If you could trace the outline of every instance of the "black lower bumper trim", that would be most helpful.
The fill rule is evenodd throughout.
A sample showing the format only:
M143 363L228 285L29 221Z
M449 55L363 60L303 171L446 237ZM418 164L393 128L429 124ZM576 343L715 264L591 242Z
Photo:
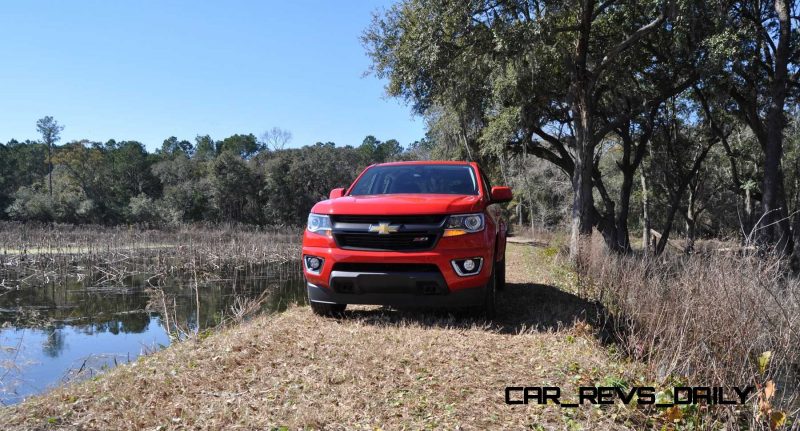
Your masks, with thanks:
M313 302L341 304L383 305L401 307L469 307L483 305L485 289L481 287L477 288L462 289L457 291L438 294L428 294L411 291L406 293L394 292L388 293L371 291L367 293L343 293L337 292L332 289L307 283L309 300Z
M406 294L429 295L443 295L449 292L446 282L440 271L417 271L409 272L387 271L349 271L333 270L330 276L330 288L335 292L341 294Z

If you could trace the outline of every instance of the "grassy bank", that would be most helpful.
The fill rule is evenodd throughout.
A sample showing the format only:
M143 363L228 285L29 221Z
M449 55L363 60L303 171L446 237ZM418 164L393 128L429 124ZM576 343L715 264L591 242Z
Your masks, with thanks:
M63 388L0 411L0 426L5 429L165 429L237 427L243 429L278 427L323 429L411 429L430 428L495 429L499 428L620 429L639 427L660 417L657 413L611 405L601 408L562 409L555 406L509 406L504 403L504 387L511 385L554 385L571 394L577 385L637 383L643 371L641 365L629 362L598 342L590 323L596 320L598 308L553 286L539 283L555 272L552 250L511 244L508 255L508 288L500 297L501 320L493 325L449 315L388 311L373 307L358 307L339 320L315 317L307 307L295 307L280 315L264 316L204 338L187 341L112 371L93 381Z

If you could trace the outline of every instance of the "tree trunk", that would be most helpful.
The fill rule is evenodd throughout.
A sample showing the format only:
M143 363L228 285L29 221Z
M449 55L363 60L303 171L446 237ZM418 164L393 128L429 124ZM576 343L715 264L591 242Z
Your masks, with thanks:
M760 228L762 243L771 246L775 246L775 250L781 254L787 255L792 253L792 240L786 205L783 183L783 174L781 166L782 152L783 111L777 112L771 108L767 123L768 139L765 149L764 174L763 182L762 205L764 216Z
M800 209L796 209L793 218L793 224L792 229L794 245L794 252L795 260L800 260L800 246L797 245L800 244Z
M793 238L795 246L794 250L793 259L795 271L800 264L800 246L797 245L800 244L800 209L796 209L793 218ZM800 191L798 194L800 195Z
M649 216L649 211L648 204L649 206L646 178L643 171L641 174L642 198L642 224L643 228L642 237L642 248L645 254L650 253L651 231L651 224Z
M617 165L622 173L623 179L620 189L618 211L613 211L613 202L606 202L607 211L614 215L611 221L614 225L613 234L613 244L609 244L611 249L622 253L627 253L631 251L628 223L630 208L630 202L636 173L639 168L644 157L645 151L652 136L653 124L658 110L652 109L648 120L641 128L641 135L635 140L630 132L631 128L631 122L616 131L622 142L623 153L621 159L617 161ZM611 200L607 197L599 174L596 180L604 201ZM643 190L646 191L643 175L642 177Z
M581 243L591 236L593 224L593 216L594 204L592 191L593 187L592 181L594 146L590 143L591 121L589 113L584 110L581 114L580 127L576 127L576 148L575 167L572 180L572 185L574 198L573 202L570 247L570 259L576 260L580 252L579 248Z
M690 182L697 174L701 166L709 151L715 142L711 141L695 159L692 168L682 179L675 193L672 198L668 212L666 224L661 237L656 245L655 254L660 255L664 250L667 244L674 218L680 205L680 201Z
M793 255L795 266L800 265L800 183L795 175L795 183L794 187L795 191L795 199L793 211L793 224L792 229L794 244ZM800 173L800 157L795 159L795 172Z
M666 247L674 220L676 214L680 204L681 197L686 189L682 187L673 197L668 210L666 222L661 234L661 238L657 242L654 252L656 255L660 255Z
M616 246L620 252L628 252L631 250L628 225L628 220L630 209L630 198L632 191L634 172L625 172L624 174L622 187L620 193L619 211L617 215L616 226Z
M588 64L589 44L595 4L594 0L584 0L581 5L579 31L572 67L572 83L570 87L570 102L573 118L573 126L575 130L575 154L573 177L572 176L573 200L570 246L570 259L575 263L580 253L580 245L591 236L593 225L593 213L594 207L592 191L593 187L592 180L594 148L593 140L593 108L592 97L594 81Z
M753 228L754 219L753 218L753 200L752 196L751 187L747 186L745 188L745 207L744 234L746 243L748 243L744 245L750 245L749 243L752 239L751 235Z
M774 246L776 251L784 255L788 255L792 253L793 244L786 206L786 198L783 185L783 174L781 164L783 153L783 132L786 124L784 116L785 102L789 83L788 70L788 65L790 58L791 29L790 0L776 0L774 4L780 26L778 41L774 58L775 67L773 80L771 84L770 93L771 98L766 117L766 141L763 146L765 155L762 200L762 208L764 212L761 239L766 245Z
M529 219L531 235L532 239L534 236L534 208L532 199L528 199L531 201L529 205Z
M689 188L689 193L686 217L686 223L687 241L684 250L686 254L692 254L694 251L696 228L696 215L695 210L696 190L693 188Z
M52 158L52 143L48 142L47 144L48 152L48 173L49 193L51 200L52 198L53 191L52 182L52 173L53 169Z
M630 209L630 199L633 187L635 174L641 163L646 145L649 140L649 131L642 136L638 147L635 148L635 155L631 154L634 150L634 140L628 135L623 138L624 147L623 150L623 157L621 161L621 168L623 176L623 180L620 191L619 209L616 215L616 240L615 249L621 252L631 252L628 224L628 220Z

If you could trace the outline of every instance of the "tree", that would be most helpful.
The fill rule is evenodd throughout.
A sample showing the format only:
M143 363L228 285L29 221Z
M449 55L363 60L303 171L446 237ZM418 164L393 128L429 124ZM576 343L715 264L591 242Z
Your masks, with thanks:
M0 145L0 218L5 218L8 206L13 202L16 191L21 187L30 185L48 174L47 148L44 144L30 141L20 142L12 139L5 145Z
M245 159L249 159L264 149L264 146L257 141L256 137L252 134L236 134L224 139L220 144L218 152L230 152Z
M264 218L268 223L275 224L295 225L302 224L307 217L309 209L319 200L326 199L332 188L349 186L363 167L375 161L362 159L360 151L351 147L338 147L329 142L269 153L269 158L262 162L263 181L260 192L264 209ZM292 196L291 200L285 197Z
M525 150L558 166L571 177L573 193L570 251L575 258L580 240L598 226L611 249L627 250L627 213L617 213L618 207L627 205L629 190L620 194L621 206L604 188L598 162L608 136L625 128L635 129L628 143L632 154L624 168L629 177L639 168L632 142L646 135L648 117L668 99L688 89L698 78L705 55L702 43L718 27L705 2L561 1L478 1L474 2L405 0L375 20L362 36L377 75L388 80L387 93L409 100L417 112L423 115L440 110L452 125L450 134L460 139L470 159L476 146L484 153ZM602 211L595 207L593 193L596 188L602 199Z
M786 128L786 103L796 99L800 85L800 50L798 44L798 30L791 24L796 18L796 3L789 0L776 0L772 2L736 1L731 11L729 25L732 41L725 49L731 58L719 83L733 101L731 109L753 131L764 154L761 194L762 217L759 240L762 244L772 246L782 253L791 254L794 246L790 226L782 167L784 132Z
M60 139L60 134L64 127L57 122L52 116L46 116L36 121L37 131L41 134L43 143L47 146L48 172L49 193L51 197L53 193L52 186L52 172L53 168L52 157L53 147Z
M397 140L391 139L383 142L371 135L369 135L362 142L362 144L357 148L364 158L375 163L380 163L396 159L404 150Z
M217 143L208 135L197 135L195 139L195 152L193 157L203 160L211 160L216 156L217 152Z
M226 151L209 164L210 180L212 187L213 202L220 220L243 222L260 222L261 209L256 200L256 189L260 181L252 170L247 166L247 162L232 152Z
M262 140L267 148L271 149L273 151L283 150L292 138L291 132L277 127L274 127L262 135Z
M173 159L160 161L151 166L152 172L159 180L163 188L163 192L158 204L165 212L160 218L174 222L212 220L216 220L216 214L213 207L213 187L208 175L207 162L195 159L190 159L184 155L179 155Z
M710 121L698 115L694 100L687 97L678 101L673 100L662 119L664 125L655 133L651 148L651 165L648 177L651 179L651 191L659 191L653 196L666 200L663 204L661 235L654 250L655 254L662 254L669 240L676 217L683 207L685 196L693 184L697 184L697 176L712 147L719 142L719 138L708 127L704 127L700 120ZM692 196L690 192L686 212L696 213L696 209L692 209Z
M116 190L116 194L123 200L143 193L153 195L161 191L157 179L153 176L150 167L156 160L147 151L143 144L137 141L121 141L105 147L106 156L110 167L110 185Z
M171 136L163 141L160 153L169 157L174 157L180 155L184 155L188 157L192 156L194 152L194 148L190 142L185 140L181 140L179 141L177 137Z
M412 142L408 147L405 153L405 156L412 160L433 160L433 156L432 154L435 146L433 142L426 137L422 139Z

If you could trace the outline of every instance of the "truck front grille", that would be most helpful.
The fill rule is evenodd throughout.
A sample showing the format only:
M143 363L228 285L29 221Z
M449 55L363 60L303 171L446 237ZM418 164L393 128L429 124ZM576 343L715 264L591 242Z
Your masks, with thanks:
M441 235L447 215L332 215L331 219L333 226L333 236L339 248L347 249L383 251L421 251L433 248Z
M416 232L398 232L385 235L366 232L340 232L333 235L340 248L349 249L392 251L418 251L431 249L435 244L439 236L434 233Z

